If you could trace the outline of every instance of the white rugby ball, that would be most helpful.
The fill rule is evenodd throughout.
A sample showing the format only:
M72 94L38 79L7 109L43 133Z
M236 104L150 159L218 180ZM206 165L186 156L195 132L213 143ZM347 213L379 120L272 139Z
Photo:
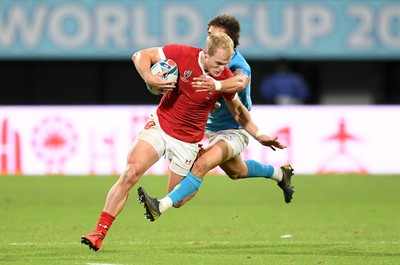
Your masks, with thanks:
M170 71L168 73L164 75L164 79L170 81L177 81L178 77L178 67L176 63L173 60L169 59L164 59L154 64L151 68L151 73L154 75L160 72L162 72L168 70ZM155 95L161 95L162 93L157 89L147 84L146 85L146 86L150 93L151 93Z

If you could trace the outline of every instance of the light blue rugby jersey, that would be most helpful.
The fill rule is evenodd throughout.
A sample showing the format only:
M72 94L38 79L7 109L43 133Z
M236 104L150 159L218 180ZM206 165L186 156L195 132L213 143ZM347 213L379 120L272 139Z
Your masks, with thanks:
M228 129L241 129L242 127L236 121L231 114L224 101L221 97L218 102L221 103L221 107L215 110L209 114L208 120L206 125L206 129L212 131L216 131ZM251 69L241 53L236 50L228 66L233 73L238 69L248 76L250 79L249 83L238 95L240 99L244 106L250 111L252 106L251 95Z

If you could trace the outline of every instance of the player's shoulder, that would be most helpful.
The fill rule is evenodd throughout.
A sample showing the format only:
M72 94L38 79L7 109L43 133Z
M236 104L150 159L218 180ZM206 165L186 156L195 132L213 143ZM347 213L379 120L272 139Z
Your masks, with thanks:
M164 54L166 58L172 59L179 65L185 62L192 60L193 58L197 58L199 54L202 49L191 46L180 44L168 44L164 46L163 47Z
M229 68L234 70L238 69L242 69L246 72L250 72L251 70L250 66L242 54L237 50L235 50L235 52L233 56L229 65Z
M239 50L235 50L234 55L233 53L232 60L234 60L240 62L246 63L247 65L247 62L243 55Z

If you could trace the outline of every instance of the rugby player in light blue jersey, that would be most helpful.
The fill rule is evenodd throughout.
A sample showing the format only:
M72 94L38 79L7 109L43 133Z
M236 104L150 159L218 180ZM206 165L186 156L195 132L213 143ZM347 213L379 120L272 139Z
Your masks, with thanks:
M291 201L294 190L291 184L291 178L293 174L293 168L289 165L285 165L279 168L252 160L243 160L241 154L247 146L249 142L248 134L244 130L234 119L224 101L220 99L219 106L209 116L205 133L210 143L200 154L188 175L183 179L169 179L168 188L169 194L160 200L150 197L141 186L138 190L138 197L146 210L146 218L151 221L155 220L170 207L180 207L194 196L201 184L204 177L209 171L218 166L233 180L259 177L277 180L278 185L283 191L284 199L287 204ZM252 106L250 86L251 80L251 69L242 55L236 48L239 44L240 28L240 23L234 16L223 15L213 18L208 25L208 35L218 32L224 32L233 40L235 51L228 66L235 76L222 81L216 81L205 75L194 79L192 85L200 91L207 91L211 92L215 90L232 93L237 92L242 103L250 110ZM256 141L263 133L259 131L255 136ZM271 137L271 140L276 140L276 137ZM269 146L274 150L274 146Z

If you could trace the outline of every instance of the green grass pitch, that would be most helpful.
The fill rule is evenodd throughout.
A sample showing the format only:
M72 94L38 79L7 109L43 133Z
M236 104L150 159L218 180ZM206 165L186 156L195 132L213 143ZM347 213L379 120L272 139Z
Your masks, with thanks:
M400 264L400 176L349 175L321 176L294 175L295 192L293 202L285 205L281 191L274 181L262 179L232 181L224 176L208 176L197 196L183 208L170 210L153 224L144 219L144 208L136 200L136 190L132 191L125 208L113 224L99 252L89 251L87 246L80 244L80 236L94 229L108 190L118 177L112 176L71 177L61 176L35 177L0 177L0 264L78 264L83 265L112 264L148 264L152 265L179 264L264 264L306 265L319 264L379 265ZM144 187L151 195L160 197L165 194L167 182L166 176L144 176L137 185Z

